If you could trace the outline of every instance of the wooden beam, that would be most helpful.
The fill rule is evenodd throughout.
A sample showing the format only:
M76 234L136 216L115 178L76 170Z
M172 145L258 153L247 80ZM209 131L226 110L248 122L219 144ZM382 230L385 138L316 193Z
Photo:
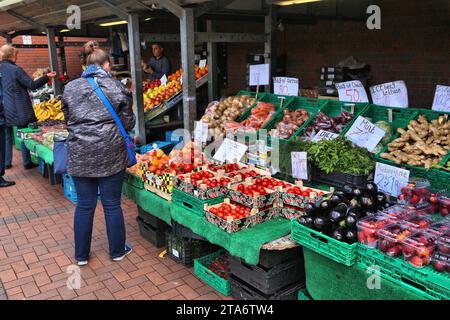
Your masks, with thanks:
M158 1L160 6L166 9L176 16L181 19L182 18L184 13L182 8L177 1L173 0L161 0L159 1Z
M12 10L6 10L5 12L11 16L15 17L17 19L26 23L43 32L47 31L46 30L46 26L40 24L31 19L21 15Z
M96 0L96 1L108 9L115 15L124 20L128 20L128 12L122 9L118 6L114 4L107 0Z

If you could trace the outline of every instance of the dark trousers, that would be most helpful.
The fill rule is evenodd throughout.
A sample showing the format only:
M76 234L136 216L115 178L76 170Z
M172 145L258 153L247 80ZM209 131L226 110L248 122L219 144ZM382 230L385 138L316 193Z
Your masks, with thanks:
M3 176L5 173L5 164L6 144L6 134L5 125L0 125L0 177L4 177Z
M109 253L112 258L116 258L125 254L125 249L126 233L123 213L121 207L121 199L124 171L115 175L103 178L89 178L73 177L77 194L77 204L75 212L74 221L75 249L75 257L77 261L84 261L88 259L90 253L94 215L97 204L98 196L98 189L100 189L101 200L104 210L109 247Z

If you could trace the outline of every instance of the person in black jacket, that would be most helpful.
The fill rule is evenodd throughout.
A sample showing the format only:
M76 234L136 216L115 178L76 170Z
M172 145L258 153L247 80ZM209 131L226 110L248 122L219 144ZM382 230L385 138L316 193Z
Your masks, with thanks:
M1 79L0 81L0 188L14 185L16 184L12 181L6 181L3 177L5 173L5 154L6 150L5 146L6 140L6 135L5 124L4 111L3 102L2 104L3 96L2 92Z
M18 54L18 50L10 45L5 45L0 48L0 53L2 61L0 65L1 84L3 91L3 101L4 115L7 134L6 149L6 159L12 158L13 141L12 136L12 127L17 125L18 129L27 127L29 123L35 122L36 120L30 96L28 90L34 90L40 88L51 79L55 77L56 73L52 72L34 81L31 78L24 70L15 64ZM21 150L23 162L25 169L30 169L36 167L31 161L30 153L22 142Z

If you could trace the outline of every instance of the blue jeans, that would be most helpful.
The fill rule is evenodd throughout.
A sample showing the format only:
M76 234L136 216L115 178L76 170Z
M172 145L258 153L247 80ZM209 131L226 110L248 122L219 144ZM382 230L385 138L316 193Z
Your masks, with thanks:
M124 171L112 176L101 178L91 178L73 177L74 182L77 194L77 204L74 219L75 255L76 261L87 261L90 253L94 215L97 204L98 192L99 187L101 200L103 206L106 223L109 246L109 253L112 258L116 258L125 254L125 249L126 233L124 219L121 204L121 199Z
M13 128L7 126L6 129L6 139L5 160L5 165L7 166L11 166L12 164L13 150L14 143L13 134ZM21 152L23 164L24 166L31 165L32 165L32 163L30 153L23 143L21 145Z

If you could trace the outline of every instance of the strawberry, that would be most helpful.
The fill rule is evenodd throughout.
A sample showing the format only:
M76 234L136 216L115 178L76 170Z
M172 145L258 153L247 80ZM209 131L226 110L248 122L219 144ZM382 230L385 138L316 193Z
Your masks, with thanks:
M389 248L386 253L386 254L390 256L395 257L399 256L400 252L401 252L398 246L394 246L394 247Z
M421 258L417 256L413 256L410 260L410 263L415 266L417 267L421 267L423 266L423 262Z
M420 197L418 195L414 194L410 199L410 203L414 205L418 203L419 203L420 199Z

